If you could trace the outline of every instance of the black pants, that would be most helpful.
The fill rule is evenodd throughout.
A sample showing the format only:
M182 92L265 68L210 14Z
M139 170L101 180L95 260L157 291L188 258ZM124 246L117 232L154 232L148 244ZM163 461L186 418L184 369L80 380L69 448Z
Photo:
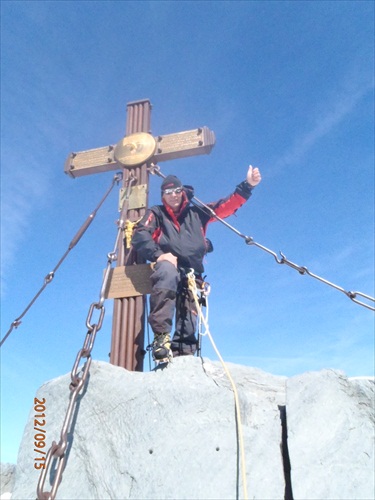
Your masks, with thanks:
M151 276L152 290L150 297L150 312L148 320L154 333L171 333L174 315L175 317L175 330L172 340L171 349L175 355L194 354L197 346L197 340L195 335L197 319L197 312L194 300L191 293L186 286L186 278L184 273L174 267L174 265L167 261L160 261L155 266L154 271Z

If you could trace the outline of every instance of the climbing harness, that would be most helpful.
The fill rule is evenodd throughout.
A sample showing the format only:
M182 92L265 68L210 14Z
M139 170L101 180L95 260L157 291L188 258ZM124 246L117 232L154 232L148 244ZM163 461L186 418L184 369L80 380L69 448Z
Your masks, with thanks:
M8 331L0 342L0 348L14 328L18 328L22 321L21 320L44 290L53 279L57 270L65 259L70 251L75 247L94 219L98 211L112 190L114 186L122 180L123 176L121 172L117 172L113 178L111 185L106 192L92 213L87 218L71 241L67 249L52 271L48 273L44 279L44 284L32 299L20 316L19 316L12 322Z
M222 357L214 341L208 325L208 313L205 317L202 312L202 302L198 295L198 291L193 268L187 275L188 281L188 288L192 295L200 318L205 328L205 332L198 335L207 335L222 365L232 387L235 402L237 429L241 460L241 470L243 490L244 500L248 499L247 489L246 470L245 451L241 417L239 397L236 385L227 366ZM207 306L207 295L205 294L206 308Z
M306 274L343 293L355 303L373 311L375 311L375 306L357 299L358 296L375 304L375 298L358 291L348 291L341 287L313 273L307 269L307 267L296 264L287 259L285 255L280 251L281 258L273 251L255 241L252 237L246 236L217 215L211 208L196 197L194 195L190 201L195 206L220 222L240 237L245 240L246 244L255 246L268 253L274 257L275 261L279 264L285 264L293 269L297 270L302 275ZM161 171L159 166L152 163L148 169L151 174L164 178L166 177Z
M80 393L85 386L89 375L89 371L91 363L91 352L93 348L97 332L101 329L105 312L104 304L105 300L105 294L108 284L113 263L117 260L118 251L120 246L125 225L125 218L128 208L128 202L132 184L137 180L132 175L128 180L125 197L125 201L122 208L119 220L117 221L118 229L113 251L108 254L107 266L104 274L98 302L93 302L90 306L86 321L87 333L82 347L78 352L71 373L71 382L69 386L71 393L62 428L59 443L53 442L47 453L45 460L44 467L41 472L37 488L37 498L40 500L54 500L60 483L62 479L66 459L71 442L68 442L68 435L71 429L74 412L77 411L77 399ZM47 476L53 478L50 492L44 491L44 487ZM99 317L98 321L93 323L92 317L95 310L99 311ZM54 459L58 460L55 470L52 470L52 464ZM80 368L80 362L86 358L84 365Z
M154 339L151 343L148 336L146 350L149 354L149 361L151 362L151 353L156 369L160 365L166 366L169 363L173 361L173 355L170 347L171 343L170 333L165 341L160 336L160 334L154 334ZM183 315L182 311L186 308L186 299L191 303L192 295L188 285L188 274L192 269L179 267L180 276L180 280L177 291L176 315L175 318L177 325L177 314ZM199 290L200 296L198 300L200 305L206 306L207 300L206 298L210 291L210 286L201 275L195 274L194 275L197 290ZM167 349L169 352L164 356L158 357L155 352L166 344L169 344ZM199 334L196 351L194 345L194 352L200 357L201 349L201 337ZM202 322L197 312L190 311L197 317L198 323L198 333L202 331ZM186 353L180 352L178 348L174 347L173 351L177 351L181 355L186 355ZM183 343L184 336L178 343ZM146 312L146 317L148 317L148 312ZM150 372L151 370L151 364L150 365ZM192 352L188 354L193 354Z
M197 297L199 307L198 312L198 335L197 356L201 357L202 345L202 337L207 335L208 324L209 310L208 296L210 295L211 287L209 283L205 281L205 278L198 277L194 274L195 282L195 287L194 294L200 293ZM192 294L190 283L190 274L188 277L188 288ZM205 307L206 312L203 316L202 307ZM196 303L196 298L193 293L194 302ZM203 326L206 329L203 332Z

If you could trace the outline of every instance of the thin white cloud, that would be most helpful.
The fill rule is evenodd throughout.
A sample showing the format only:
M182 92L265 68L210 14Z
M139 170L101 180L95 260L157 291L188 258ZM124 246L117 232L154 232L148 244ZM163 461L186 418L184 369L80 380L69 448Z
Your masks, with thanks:
M22 172L22 176L16 173L8 179L4 179L4 183L1 204L1 293L3 297L6 293L6 276L15 259L21 245L25 238L30 226L30 222L35 210L36 205L41 205L41 200L45 200L48 192L48 180L43 170L38 172L37 168L33 169L29 167Z
M313 128L300 137L297 137L293 145L283 153L274 165L274 174L287 165L292 165L298 163L309 150L322 138L328 134L346 118L354 110L356 106L369 92L373 91L374 87L373 76L368 77L365 75L354 75L352 73L340 83L340 89L335 93L335 97L331 99L329 103L320 104L318 108L327 110L323 113L320 113Z

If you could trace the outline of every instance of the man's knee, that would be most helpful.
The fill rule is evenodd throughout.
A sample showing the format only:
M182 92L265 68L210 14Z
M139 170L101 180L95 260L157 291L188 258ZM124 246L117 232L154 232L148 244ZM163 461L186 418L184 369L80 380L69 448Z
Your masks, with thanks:
M177 291L178 284L180 280L179 273L174 265L167 261L161 261L157 262L154 268L154 271L151 276L151 281L153 288L161 288L170 290Z

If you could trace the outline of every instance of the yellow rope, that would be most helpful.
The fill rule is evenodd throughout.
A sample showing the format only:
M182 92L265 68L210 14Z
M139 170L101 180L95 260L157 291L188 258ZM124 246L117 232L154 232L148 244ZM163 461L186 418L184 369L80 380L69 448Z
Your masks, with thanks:
M244 499L248 500L247 487L245 454L243 434L239 398L237 388L228 368L225 363L215 343L209 330L208 323L202 312L198 299L197 290L194 273L192 271L187 274L188 282L188 287L192 294L200 317L205 327L205 333L209 338L216 353L223 366L225 372L231 384L233 390L236 410L236 416L241 458L241 465Z

